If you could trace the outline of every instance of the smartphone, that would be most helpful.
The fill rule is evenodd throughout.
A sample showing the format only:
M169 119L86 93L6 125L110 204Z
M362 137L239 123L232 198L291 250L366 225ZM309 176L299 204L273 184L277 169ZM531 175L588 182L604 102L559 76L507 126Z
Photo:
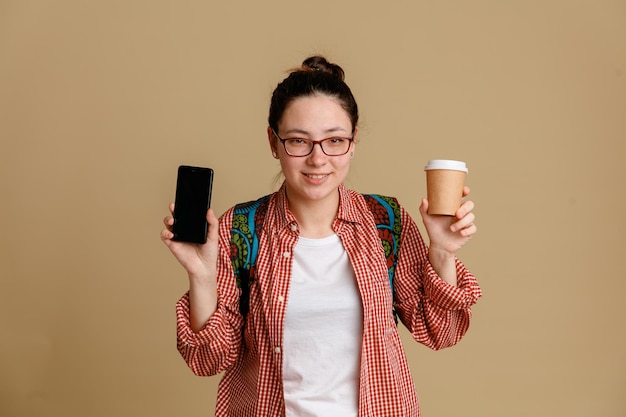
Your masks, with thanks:
M172 231L174 235L173 240L185 242L197 243L201 244L205 243L207 238L208 224L206 218L207 211L210 206L213 178L213 170L209 168L182 165L178 167L174 212L173 216L174 220Z

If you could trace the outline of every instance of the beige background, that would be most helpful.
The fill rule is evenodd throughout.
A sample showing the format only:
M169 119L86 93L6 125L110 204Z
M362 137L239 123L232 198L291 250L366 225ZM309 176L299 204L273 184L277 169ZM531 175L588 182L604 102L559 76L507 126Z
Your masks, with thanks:
M466 159L480 233L459 255L478 276L486 295L474 309L474 321L466 338L456 348L435 352L404 339L425 416L533 416L616 417L626 415L626 277L624 272L626 95L626 2L617 0L473 1L286 1L242 2L139 0L0 0L0 183L2 231L0 242L0 415L5 417L58 416L212 416L218 378L195 378L175 351L174 303L186 288L186 277L160 241L161 221L174 194L176 166L182 162L215 168L214 208L220 213L233 204L271 192L278 167L270 155L265 135L269 95L288 69L312 53L322 53L342 65L362 111L361 138L348 185L361 191L396 195L419 221L418 200L426 193L422 167L430 158Z

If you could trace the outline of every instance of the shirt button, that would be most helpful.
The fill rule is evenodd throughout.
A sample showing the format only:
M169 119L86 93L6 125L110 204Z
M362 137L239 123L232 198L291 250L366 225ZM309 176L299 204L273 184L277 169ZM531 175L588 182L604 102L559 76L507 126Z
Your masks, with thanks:
M278 300L280 303L284 302L284 296L280 295L278 296Z
M292 232L296 232L298 228L297 229L297 225L293 224L292 223L291 228L290 226Z
M280 352L281 354L281 348L279 347L275 347L274 349L275 353L279 354Z
M283 253L283 257L285 258L289 258L290 256L290 252L286 252L288 251L284 252Z

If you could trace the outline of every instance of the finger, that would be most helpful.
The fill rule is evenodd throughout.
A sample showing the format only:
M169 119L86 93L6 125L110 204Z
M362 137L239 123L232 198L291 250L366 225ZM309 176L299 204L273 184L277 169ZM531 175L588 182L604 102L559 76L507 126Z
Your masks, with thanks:
M173 238L173 234L170 230L166 229L163 229L161 233L161 239L167 244Z
M474 202L470 200L466 200L468 201L464 201L455 214L456 219L461 219L466 216L471 212L474 210L475 206Z
M468 213L468 214L458 221L454 223L450 226L450 230L454 232L463 230L468 228L474 225L475 216L474 213Z
M174 203L170 203L168 207L170 212L169 216L164 217L163 222L163 223L166 227L167 230L171 231L171 229L174 223L173 213L174 207Z
M163 223L165 227L165 230L172 232L173 227L174 223L174 218L170 216L166 216L163 220Z
M468 186L464 186L463 189L463 197L465 197L470 194L470 188Z
M466 237L471 237L477 232L477 228L475 224L473 223L461 230L460 231L461 236Z

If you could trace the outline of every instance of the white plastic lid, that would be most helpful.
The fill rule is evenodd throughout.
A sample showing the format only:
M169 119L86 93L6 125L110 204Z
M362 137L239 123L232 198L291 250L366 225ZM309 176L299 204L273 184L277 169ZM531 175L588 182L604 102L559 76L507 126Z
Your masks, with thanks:
M424 169L427 170L451 170L462 171L467 173L468 169L465 162L453 160L443 160L437 159L439 160L430 160L427 165Z

